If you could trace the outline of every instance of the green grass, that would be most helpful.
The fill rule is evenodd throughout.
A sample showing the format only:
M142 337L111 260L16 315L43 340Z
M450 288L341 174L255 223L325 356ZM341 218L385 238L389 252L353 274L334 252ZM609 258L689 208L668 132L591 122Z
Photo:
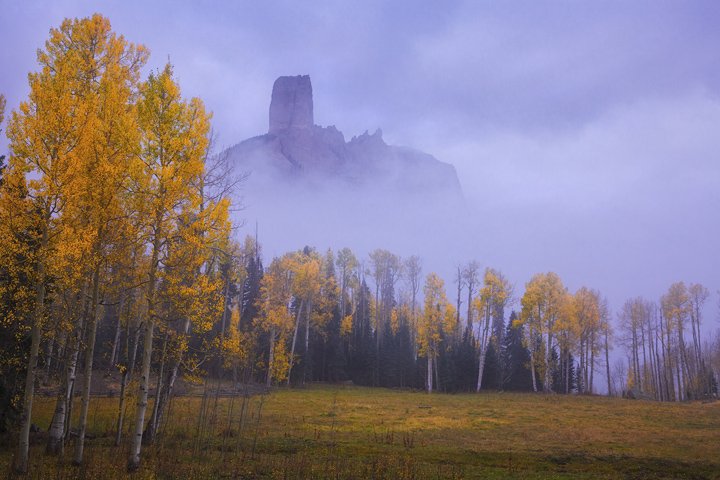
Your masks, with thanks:
M252 455L260 397L253 398L247 406L246 425L238 438L239 402L233 408L234 423L227 425L229 399L220 399L211 431L198 442L197 427L200 398L176 397L161 439L152 447L144 449L142 468L133 478L573 478L720 478L720 404L685 403L667 404L598 397L497 393L442 395L380 389L316 385L306 389L279 389L264 399L254 459ZM69 466L73 443L67 446L66 460L44 455L45 434L35 434L29 478L124 478L128 441L119 449L112 446L114 418L118 399L97 397L90 408L89 429L97 438L86 443L87 460L82 468ZM33 422L46 432L54 405L54 399L37 398ZM4 442L0 455L9 473L16 440L13 436Z

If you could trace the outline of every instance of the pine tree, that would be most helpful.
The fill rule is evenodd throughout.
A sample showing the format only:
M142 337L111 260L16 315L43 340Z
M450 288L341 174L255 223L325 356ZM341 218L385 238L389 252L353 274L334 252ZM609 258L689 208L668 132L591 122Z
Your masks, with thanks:
M516 391L533 391L533 387L530 368L530 356L527 348L523 340L523 333L522 326L517 322L518 316L514 310L511 314L508 326L503 342L503 356L502 360L504 376L501 382L501 387L503 390Z
M490 342L487 349L484 369L485 371L482 381L482 389L486 389L499 390L501 378L500 376L501 370L499 357L495 349L495 342Z

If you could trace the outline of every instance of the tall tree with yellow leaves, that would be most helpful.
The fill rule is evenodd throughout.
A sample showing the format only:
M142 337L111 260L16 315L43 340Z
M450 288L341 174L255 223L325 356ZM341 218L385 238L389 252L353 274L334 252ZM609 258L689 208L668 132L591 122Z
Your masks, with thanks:
M448 304L443 280L435 273L430 273L426 278L424 293L425 299L423 312L418 331L420 342L420 348L419 355L427 357L427 370L426 391L431 394L433 388L433 376L437 369L437 358L440 352L440 344L444 325L447 320ZM451 314L455 313L453 308Z
M295 314L295 324L290 353L290 360L287 375L287 383L289 387L292 367L295 362L295 350L298 331L303 313L305 314L305 334L303 354L307 356L309 348L309 331L314 308L320 292L322 280L320 265L321 259L314 250L307 249L303 252L299 252L295 254L293 285L292 290L294 299L300 303Z
M675 366L675 372L677 380L677 393L680 400L686 399L687 392L691 391L695 394L696 390L689 365L687 349L685 341L685 332L693 310L691 298L683 281L672 285L666 294L662 296L661 301L663 315L667 322L669 330L674 330L677 334L677 342L679 349L678 361Z
M521 300L522 309L520 319L516 321L519 325L523 325L525 329L524 341L530 352L533 383L533 389L537 391L535 371L538 370L543 380L543 391L548 394L551 390L551 383L552 351L555 344L556 324L563 312L567 301L567 289L563 286L559 277L553 271L546 274L536 274L530 282L526 283L526 291Z
M282 257L273 259L272 263L265 273L262 280L260 300L261 304L259 317L257 321L256 329L265 331L269 333L269 350L267 368L266 386L270 387L273 381L281 382L287 373L291 359L289 353L285 350L288 342L288 338L293 325L290 307L294 276L296 271L294 254L287 254Z
M473 302L474 309L477 313L478 325L476 337L476 345L479 363L476 391L480 393L488 345L491 340L493 318L497 315L501 315L512 300L513 288L501 273L495 269L487 268L483 276L484 285ZM498 346L500 340L496 340Z
M129 108L134 80L147 55L143 47L135 47L111 33L109 23L102 16L96 15L88 19L64 21L60 28L51 30L51 38L45 43L45 50L38 50L38 62L43 70L29 75L31 92L28 101L21 103L18 113L14 111L8 128L11 154L11 169L25 173L35 172L28 182L28 194L37 212L36 223L40 233L36 280L36 303L32 329L32 345L27 377L26 394L17 466L20 471L27 471L29 426L32 408L33 385L43 322L45 318L45 279L54 266L53 253L74 245L60 244L51 250L66 217L77 212L101 209L99 204L87 205L89 185L97 186L87 177L94 161L96 167L102 169L109 155L126 148L129 139L124 136L132 131L133 122L123 117ZM75 240L90 244L96 236L96 232ZM102 223L95 221L96 228Z
M100 287L109 267L108 259L112 254L123 256L131 238L121 239L121 233L128 230L123 225L129 217L125 198L132 157L136 150L137 138L135 103L140 70L148 57L144 47L136 47L113 33L108 20L98 14L91 18L78 22L68 32L69 40L80 52L78 77L84 81L84 99L89 105L86 114L88 120L86 125L87 135L83 143L85 153L80 164L80 195L70 201L64 215L83 219L87 241L87 263L92 275L92 295L89 322L78 438L75 444L74 464L80 464L82 460L89 402L93 360L98 319L100 315Z
M139 466L145 413L147 402L154 327L161 314L158 301L158 283L171 272L164 267L172 252L171 242L179 235L180 244L198 242L197 235L205 229L192 226L202 212L203 204L200 186L205 172L204 158L208 141L210 115L206 112L201 100L197 98L187 101L182 98L179 86L173 75L172 66L168 63L163 71L151 74L141 87L141 96L138 106L138 126L140 130L141 147L136 168L132 171L132 198L134 210L140 212L146 220L141 237L149 252L146 316L144 320L145 333L143 342L141 374L133 435L128 461L128 471L135 471Z

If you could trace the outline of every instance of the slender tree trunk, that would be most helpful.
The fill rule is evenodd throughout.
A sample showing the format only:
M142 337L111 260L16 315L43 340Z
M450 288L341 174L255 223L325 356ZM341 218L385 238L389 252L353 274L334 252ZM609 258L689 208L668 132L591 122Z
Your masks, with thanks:
M534 349L530 347L530 362L532 378L533 387L533 391L537 394L537 384L535 368L535 360Z
M128 318L126 330L126 364L122 371L122 375L120 397L118 411L118 416L116 424L116 431L115 446L118 447L121 445L122 435L122 429L124 418L124 412L128 379L132 376L134 369L136 358L137 349L139 341L139 328L135 333L132 351L130 354L129 337L130 327Z
M119 347L121 339L122 323L122 313L124 308L125 300L125 296L124 292L120 294L120 298L118 312L118 316L115 334L112 348L110 358L110 365L109 370L114 369L118 362L119 351L120 349Z
M163 347L160 356L160 366L157 374L155 398L153 403L153 407L150 418L147 423L143 435L143 442L147 445L154 445L158 422L158 410L161 393L164 387L165 373L165 369L167 361L167 349L169 338L169 330L166 329L163 341Z
M481 387L488 342L488 338L491 320L490 313L486 311L483 318L481 320L482 323L480 327L477 349L478 347L478 358L479 362L478 373L478 378L477 382L476 393L480 392Z
M611 384L610 377L610 373L609 350L609 341L608 336L609 336L607 331L605 331L604 339L605 341L605 350L606 370L606 374L608 391L608 395L611 396L612 394Z
M147 405L149 384L153 335L154 331L154 316L149 315L154 309L149 309L148 316L143 345L143 357L138 397L137 404L134 430L127 468L130 472L135 471L139 468L140 462L140 454L142 443L144 420Z
M300 303L296 317L295 327L291 347L290 357L286 382L286 386L289 387L291 379L291 372L294 361L294 355L297 337L298 330L303 307L306 299L302 299ZM271 353L272 356L272 350Z
M467 304L468 302L465 336L467 342L470 342L472 336L473 326L473 320L472 316L473 312L472 301L472 296L474 292L474 283L471 278L468 281L468 297Z
M551 393L551 388L550 384L551 380L550 373L550 362L552 350L552 339L551 334L552 333L548 332L547 337L547 350L544 361L545 362L545 366L543 390L544 393Z
M127 469L131 472L135 471L139 468L143 429L148 396L152 349L153 338L155 319L155 297L157 268L159 260L160 248L160 236L156 233L153 247L153 251L149 276L148 293L148 305L146 325L143 347L142 365L133 436L128 461Z
M87 417L89 408L94 350L99 312L100 264L95 269L93 276L92 309L86 351L86 356L83 388L78 437L75 444L75 453L73 461L73 465L80 465L82 462L84 447L84 442L87 424Z
M482 352L479 356L479 363L477 383L476 393L480 393L481 389L482 381L483 377L486 352Z
M65 374L62 388L58 394L55 412L49 430L48 442L46 446L46 453L59 454L60 449L64 438L67 411L72 393L75 380L77 364L79 353L79 347L84 328L86 304L87 282L85 282L81 294L81 305L75 329L74 337L70 341L70 347L65 349L67 356L65 363Z
M175 355L174 355L165 379L162 384L162 388L158 387L158 393L153 410L153 422L148 424L144 435L151 444L154 443L166 408L173 394L174 388L174 384L178 375L184 352L179 346ZM182 338L178 341L181 345L184 341L184 337L187 337L189 333L190 322L189 317L184 317L180 330L180 335Z

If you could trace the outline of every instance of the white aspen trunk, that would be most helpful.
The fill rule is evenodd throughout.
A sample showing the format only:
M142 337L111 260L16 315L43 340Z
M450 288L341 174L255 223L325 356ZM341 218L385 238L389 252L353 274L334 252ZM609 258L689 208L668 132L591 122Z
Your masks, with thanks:
M479 358L478 378L477 383L476 393L479 393L481 389L482 379L484 370L484 366L488 342L488 338L490 323L490 315L488 311L485 315L484 321L481 332L479 332L480 336L478 340Z
M87 282L85 282L82 292L80 313L75 328L75 333L74 337L71 341L70 347L66 351L68 356L66 361L64 385L58 394L56 408L49 430L48 442L46 446L46 453L58 454L62 445L65 428L65 422L67 414L67 410L75 381L77 362L79 354L79 346L84 328L87 287Z
M78 437L75 444L75 452L73 462L74 465L80 465L82 462L84 447L84 442L87 425L87 418L89 407L92 373L94 350L99 312L99 296L100 274L100 266L98 265L95 269L93 276L92 309L86 351L86 357L81 407L78 430L79 428Z
M544 380L543 389L544 393L551 393L550 380L550 361L552 349L551 341L552 341L551 333L548 332L547 339L548 344L547 346L547 350L544 361L545 365Z
M479 363L478 376L476 393L479 393L481 390L482 381L484 369L485 357L487 356L483 352L480 356Z
M135 471L139 468L140 462L140 454L142 442L143 428L148 396L153 336L154 324L154 317L149 314L154 310L150 309L148 317L148 323L145 331L143 347L143 357L136 412L134 428L128 463L128 471Z
M649 381L647 371L648 367L646 347L646 341L645 324L644 317L641 321L641 338L643 358L642 379L642 383L641 381L643 391L647 392L649 385Z
M153 445L157 429L158 421L157 419L161 393L164 387L164 381L167 353L167 347L169 339L169 331L166 329L165 335L163 341L163 347L160 356L160 367L158 373L157 373L155 397L150 418L145 427L143 434L143 439L146 445Z
M130 473L139 469L145 413L147 406L154 327L155 323L155 301L156 279L161 243L160 236L157 231L154 241L152 257L150 265L148 292L147 296L148 304L147 317L143 348L141 373L137 403L136 414L131 446L129 453L127 469Z
M119 352L120 349L119 346L121 338L122 324L122 312L124 308L125 298L125 294L121 293L119 304L118 313L118 317L114 339L110 357L110 365L109 370L114 369L118 362Z
M537 383L535 371L534 351L530 348L531 368L532 377L533 389L534 393L537 393Z
M55 411L48 432L49 436L47 445L46 446L46 453L53 454L58 454L59 445L62 440L64 425L67 388L61 388L57 398Z
M305 299L302 299L296 315L296 319L294 332L291 347L290 358L286 382L286 386L289 387L290 385L290 377L292 368L294 361L294 354L295 348L300 319L305 301ZM271 353L272 356L272 350Z
M612 391L610 378L610 374L609 351L609 347L608 334L606 330L605 335L605 352L606 368L606 372L608 392L608 396L612 396Z
M152 422L149 422L144 433L148 444L153 444L156 438L164 413L166 407L173 393L174 385L178 375L179 369L183 356L183 350L178 350L171 363L166 378L164 376L161 389L159 381L158 394L156 397L156 402L154 405ZM190 321L189 317L184 317L180 330L181 337L185 337L189 334ZM164 372L164 363L161 372ZM163 357L165 354L165 346L163 352Z

